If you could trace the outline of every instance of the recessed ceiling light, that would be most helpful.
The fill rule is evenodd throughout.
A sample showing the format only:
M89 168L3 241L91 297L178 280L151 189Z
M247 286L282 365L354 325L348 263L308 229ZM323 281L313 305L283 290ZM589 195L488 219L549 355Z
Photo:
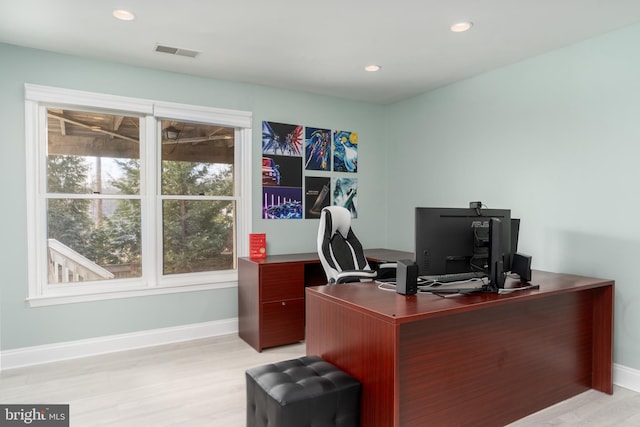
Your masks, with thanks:
M113 12L113 16L118 19L126 21L130 21L135 19L135 15L133 13L126 10L114 10Z
M378 71L381 69L381 66L372 64L365 67L365 70L369 72L373 72Z
M469 21L465 21L467 22L461 22L451 25L450 30L453 32L463 32L469 30L473 25L473 23Z

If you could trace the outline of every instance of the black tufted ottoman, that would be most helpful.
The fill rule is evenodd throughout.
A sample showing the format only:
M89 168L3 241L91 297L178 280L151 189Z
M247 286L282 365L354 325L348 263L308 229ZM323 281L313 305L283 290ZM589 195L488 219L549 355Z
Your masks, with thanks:
M307 356L300 358L257 367L246 371L247 394L247 427L336 427L359 426L360 413L360 382L317 356Z

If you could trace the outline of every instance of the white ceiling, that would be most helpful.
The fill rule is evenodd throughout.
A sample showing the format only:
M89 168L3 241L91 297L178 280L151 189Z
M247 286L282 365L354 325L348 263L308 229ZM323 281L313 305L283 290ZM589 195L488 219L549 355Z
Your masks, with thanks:
M0 17L0 42L220 79L265 85L376 103L390 103L640 21L640 0L270 0L2 0L3 5ZM195 59L155 52L156 43L201 52ZM451 33L448 26L462 20L472 20L475 26L467 33ZM116 20L112 15L113 9L127 9L135 14L136 20L127 22ZM377 73L364 72L364 65L380 64L383 68Z

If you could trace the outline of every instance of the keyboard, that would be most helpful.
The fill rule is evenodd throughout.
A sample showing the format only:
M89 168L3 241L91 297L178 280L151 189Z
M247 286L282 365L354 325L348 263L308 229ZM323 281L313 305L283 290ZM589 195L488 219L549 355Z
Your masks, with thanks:
M420 280L421 279L426 282L431 282L448 283L462 281L467 281L473 279L481 279L487 277L487 275L483 273L479 272L465 272L463 273L456 273L437 275L430 275L420 276Z

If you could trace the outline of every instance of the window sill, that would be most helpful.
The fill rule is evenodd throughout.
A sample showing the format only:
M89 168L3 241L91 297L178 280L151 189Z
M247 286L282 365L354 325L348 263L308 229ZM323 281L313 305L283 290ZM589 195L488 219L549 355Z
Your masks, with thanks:
M78 303L116 299L140 297L178 293L203 291L237 287L237 281L229 281L210 284L205 284L174 286L166 286L150 288L121 289L113 291L96 291L91 293L77 294L68 294L59 293L26 298L27 305L32 308L55 305Z

